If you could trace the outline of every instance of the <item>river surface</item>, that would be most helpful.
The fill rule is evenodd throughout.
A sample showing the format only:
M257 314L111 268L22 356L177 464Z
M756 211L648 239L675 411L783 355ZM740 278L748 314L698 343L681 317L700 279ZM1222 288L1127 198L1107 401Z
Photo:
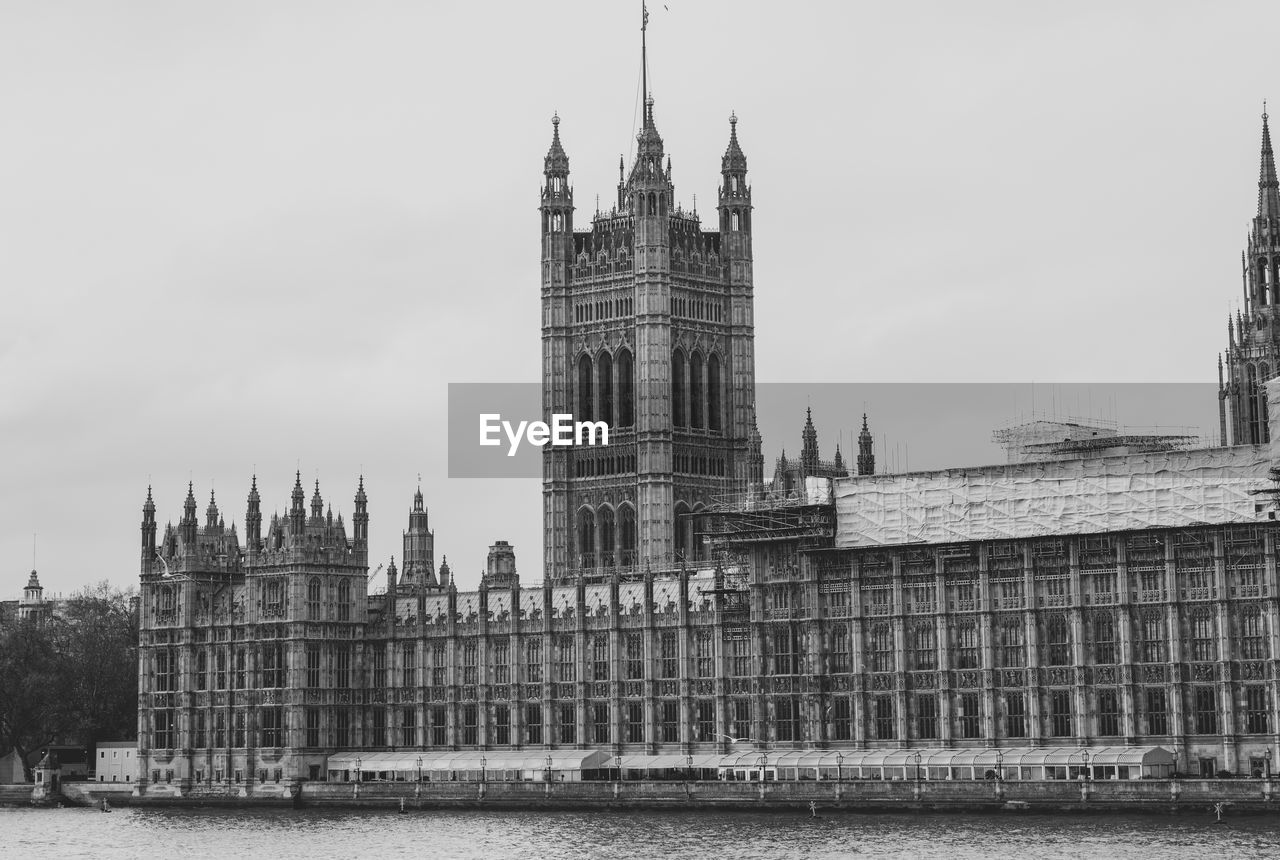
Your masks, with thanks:
M168 810L120 808L108 814L88 809L0 808L0 856L19 858L220 858L451 858L680 858L869 857L934 858L1007 857L1030 858L1186 858L1275 856L1280 850L1280 816L1229 817L1218 823L1211 812L1189 811L1179 816L983 814L839 814L815 819L791 813L412 811L403 815L393 812L310 810Z

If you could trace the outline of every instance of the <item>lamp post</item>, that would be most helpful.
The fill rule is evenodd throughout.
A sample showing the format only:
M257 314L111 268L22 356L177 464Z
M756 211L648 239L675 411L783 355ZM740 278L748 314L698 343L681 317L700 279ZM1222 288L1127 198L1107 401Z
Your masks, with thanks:
M918 791L921 778L921 770L920 772L922 757L921 753L917 750L912 757L915 764L915 779L917 786Z
M693 778L693 757L691 753L686 756L687 772L687 778L692 781Z
M361 783L362 760L359 756L356 760L356 782Z
M761 754L761 769L760 780L762 785L766 780L766 776L768 761L768 754L767 751Z
M1272 750L1268 747L1265 752L1266 769L1265 773L1268 780L1271 778L1271 770Z
M552 776L553 758L549 753L546 758L546 775L545 780L549 785L552 780Z
M487 758L482 754L480 758L481 770L481 783L486 783L486 778Z
M837 782L840 783L842 782L843 753L837 752Z
M416 760L417 772L417 780L420 784L422 781L422 774L423 760L421 756L418 756Z
M996 767L996 778L998 783L1003 783L1003 752L997 749L996 754L997 769Z
M617 776L617 781L621 783L622 777L622 758L620 754L615 756L615 761Z
M1082 776L1085 781L1089 781L1091 779L1091 775L1089 766L1090 760L1090 755L1088 749L1082 748L1081 751L1084 769Z

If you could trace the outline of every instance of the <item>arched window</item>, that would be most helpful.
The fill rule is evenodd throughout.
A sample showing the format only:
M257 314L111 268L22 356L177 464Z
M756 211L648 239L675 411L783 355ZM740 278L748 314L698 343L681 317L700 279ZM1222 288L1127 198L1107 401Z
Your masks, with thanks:
M629 427L634 425L634 371L631 353L625 349L621 349L617 356L618 402L619 400L618 423L620 427Z
M710 430L717 431L722 429L721 375L718 356L713 353L708 357L707 364L707 425Z
M615 425L614 407L613 362L608 352L602 352L597 359L597 370L598 418L611 426Z
M578 386L578 414L574 417L579 421L588 421L593 420L592 374L592 363L590 357L584 354L579 361Z
M1102 611L1095 614L1093 621L1093 635L1094 663L1099 664L1112 664L1116 662L1115 638L1116 639L1115 623L1113 615L1107 611Z
M352 590L350 582L346 579L339 583L337 591L338 613L338 620L345 621L351 620L352 598Z
M676 504L675 513L675 526L674 557L677 561L688 558L691 545L691 525L688 506L683 502Z
M738 231L740 228L740 221L739 214L736 210L732 213L731 220L731 231Z
M1071 664L1071 649L1069 628L1066 616L1059 614L1055 614L1048 619L1046 626L1046 634L1047 654L1046 664L1052 666L1065 666Z
M615 567L615 520L613 510L606 506L600 508L597 515L599 521L601 566L606 567Z
M313 577L308 581L307 592L307 607L309 620L322 620L321 611L321 583L319 578Z
M703 421L704 412L703 363L701 354L696 351L690 356L690 426L696 429L700 429L704 426Z
M596 558L595 554L596 542L595 515L590 508L583 508L579 512L577 533L578 533L579 567L590 569L596 567Z
M1266 258L1261 258L1258 262L1256 289L1260 302L1263 306L1269 303L1268 276L1268 267Z
M692 558L701 561L708 557L708 544L705 539L707 526L707 518L703 510L703 506L700 504L695 507L695 515L692 519L692 532L691 536L692 546Z
M683 352L678 349L673 353L671 365L671 410L673 427L682 427L686 425L685 407L686 375L685 362Z
M634 509L628 504L623 504L618 511L621 556L620 563L624 566L631 566L636 564L636 525Z

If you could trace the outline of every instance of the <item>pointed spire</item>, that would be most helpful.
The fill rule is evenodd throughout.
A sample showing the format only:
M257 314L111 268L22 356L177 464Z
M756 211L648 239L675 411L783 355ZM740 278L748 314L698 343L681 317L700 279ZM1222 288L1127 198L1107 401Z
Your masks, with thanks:
M147 495L143 507L144 513L150 513L154 520L154 515L155 507L152 495L152 486L149 484L147 488Z
M1269 131L1268 116L1264 103L1261 162L1259 184L1258 216L1280 220L1280 181L1278 181L1273 150Z
M210 501L206 513L206 523L208 528L212 529L218 524L218 509L216 504L214 491L211 489Z
M811 408L806 408L806 421L802 433L802 444L801 465L810 474L816 472L819 461L819 451L817 439L817 433L812 420L812 413Z
M553 138L549 149L544 161L544 173L549 175L554 174L563 175L568 173L569 167L568 158L560 139L559 130L560 119L557 113L552 116L553 132Z
M324 509L323 502L319 488L319 482L316 478L314 492L311 501L311 516L317 519L322 519Z
M747 163L745 155L739 143L736 133L736 126L738 119L732 112L730 116L731 133L729 142L725 153L722 159L722 172L726 173L731 171L742 172L747 169Z

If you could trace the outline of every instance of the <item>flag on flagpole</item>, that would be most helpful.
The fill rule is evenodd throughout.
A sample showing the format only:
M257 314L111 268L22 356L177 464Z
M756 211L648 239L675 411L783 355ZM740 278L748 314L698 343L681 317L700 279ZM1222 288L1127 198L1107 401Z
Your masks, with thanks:
M647 10L647 4L642 0L642 30L647 29L647 23L649 19L649 14Z

